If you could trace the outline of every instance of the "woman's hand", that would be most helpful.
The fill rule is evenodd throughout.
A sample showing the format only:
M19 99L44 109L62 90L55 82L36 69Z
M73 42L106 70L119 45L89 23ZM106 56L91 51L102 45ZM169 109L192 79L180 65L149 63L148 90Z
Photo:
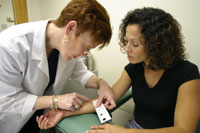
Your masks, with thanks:
M41 129L48 129L53 127L63 118L65 113L64 112L63 110L59 110L53 111L55 110L51 110L49 111L43 115L39 116L41 117L37 116L36 119L37 124L38 122L38 127Z
M88 130L87 133L125 133L125 132L127 129L123 127L115 125L107 124L103 124L105 125L101 125L93 126L90 128L93 130Z
M110 86L103 80L101 80L97 83L99 83L99 96L98 101L96 105L96 107L99 107L101 104L102 102L107 109L111 109L117 106L116 105L114 98L114 95L112 91Z
M80 94L76 93L70 93L68 94L60 95L56 96L58 97L58 108L65 110L71 111L75 111L76 109L80 108L81 105L82 107L83 101L89 101L87 102L91 101L90 99Z

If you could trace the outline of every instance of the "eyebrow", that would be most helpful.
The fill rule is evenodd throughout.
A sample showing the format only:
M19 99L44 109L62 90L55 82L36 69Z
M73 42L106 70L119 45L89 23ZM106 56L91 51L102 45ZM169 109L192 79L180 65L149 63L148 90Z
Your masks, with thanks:
M85 45L86 50L89 51L92 49L96 48L98 46L95 46L91 43L87 43L85 44L89 44L89 48Z
M88 51L89 51L94 48L93 44L85 39L82 35L81 35L83 39L82 44L83 45L84 45L85 50ZM88 45L93 47L90 47L88 50L87 44L90 44Z
M132 37L132 38L127 39L129 40L140 40L140 38ZM126 36L125 39L127 40Z

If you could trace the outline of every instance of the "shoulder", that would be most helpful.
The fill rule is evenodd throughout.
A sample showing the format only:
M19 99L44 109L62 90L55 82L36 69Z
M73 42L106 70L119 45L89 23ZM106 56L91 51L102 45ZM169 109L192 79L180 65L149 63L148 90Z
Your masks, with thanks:
M189 61L185 60L187 61L184 61L180 62L177 66L185 67L189 68L193 68L197 67L197 66Z
M185 73L186 74L191 72L194 73L199 74L198 68L197 65L194 64L188 61L183 61L175 65L172 69L174 71L178 73Z
M174 77L178 86L179 86L184 83L191 80L196 79L200 79L200 76L199 71L197 65L194 64L188 61L183 61L177 64L172 68L171 67L170 72Z
M5 30L0 33L0 42L4 42L14 39L12 38L16 38L26 36L26 35L32 33L30 34L34 34L34 33L42 30L43 28L44 32L46 30L46 26L48 22L48 20L44 20L46 21L39 21L31 22L20 24L19 24L12 26Z
M131 78L135 77L133 76L136 75L136 73L138 73L142 71L143 71L143 63L133 64L130 63L126 65L124 69L125 69L125 70Z
M135 71L135 70L140 68L140 69L143 67L143 63L133 64L130 63L126 65L125 68L126 71Z
M19 24L11 27L7 29L0 33L0 47L4 48L8 50L13 50L17 52L17 53L21 53L23 51L29 51L34 44L34 49L41 49L41 44L42 46L45 42L45 36L46 26L48 22L48 20L43 21L29 22L30 23ZM38 47L40 48L35 48Z

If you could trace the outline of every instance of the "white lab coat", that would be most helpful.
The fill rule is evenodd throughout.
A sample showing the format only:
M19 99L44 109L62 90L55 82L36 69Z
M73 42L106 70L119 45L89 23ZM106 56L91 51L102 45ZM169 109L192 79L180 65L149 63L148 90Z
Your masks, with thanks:
M32 22L30 23L19 25L14 26L0 33L0 133L17 133L24 125L32 115L34 112L33 107L38 96L42 96L49 82L49 74L47 58L45 46L45 33L48 20L44 21ZM52 90L53 90L55 94L59 94L63 88L68 78L73 78L77 81L83 86L85 85L87 81L93 74L92 72L88 71L86 67L83 63L81 58L73 59L70 61L64 61L59 55L57 71L55 82Z

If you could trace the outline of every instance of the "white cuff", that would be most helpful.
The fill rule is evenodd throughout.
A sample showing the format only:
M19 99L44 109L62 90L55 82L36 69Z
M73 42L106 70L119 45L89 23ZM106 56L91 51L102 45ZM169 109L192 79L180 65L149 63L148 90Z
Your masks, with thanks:
M81 82L81 86L85 87L86 84L90 77L96 75L90 71L89 71L82 77Z
M22 117L25 118L29 116L33 111L33 108L37 98L37 96L33 95L28 95L26 98L25 103L23 107L22 113Z

